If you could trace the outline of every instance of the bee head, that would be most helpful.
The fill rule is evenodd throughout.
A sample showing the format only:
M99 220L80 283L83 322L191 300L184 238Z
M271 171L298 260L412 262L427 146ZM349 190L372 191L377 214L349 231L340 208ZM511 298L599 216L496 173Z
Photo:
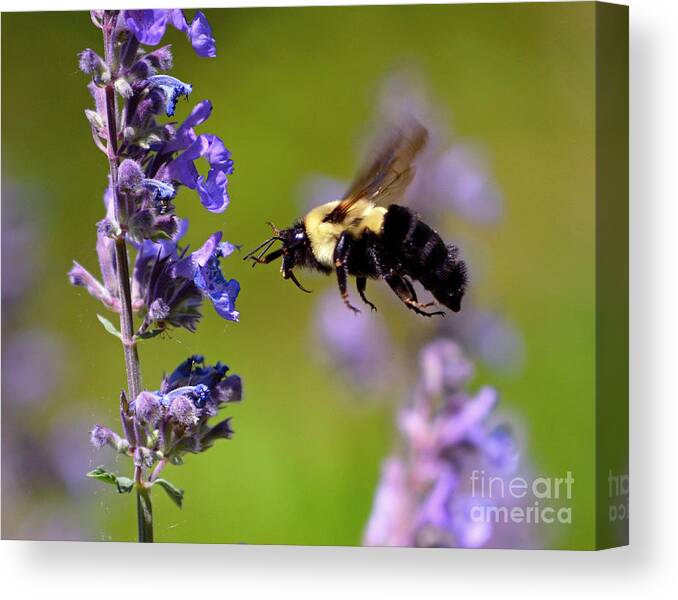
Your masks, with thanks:
M300 248L305 247L308 243L308 239L303 223L296 223L290 228L282 230L274 230L274 231L282 242L283 246L283 252L286 254Z
M284 278L292 280L302 291L309 292L298 281L292 271L296 265L307 264L310 253L310 244L303 223L297 223L287 229L279 229L269 222L273 235L244 257L245 261L251 258L253 267L257 264L267 264L278 258L282 257L281 271ZM278 240L283 244L276 250L269 252L271 248Z

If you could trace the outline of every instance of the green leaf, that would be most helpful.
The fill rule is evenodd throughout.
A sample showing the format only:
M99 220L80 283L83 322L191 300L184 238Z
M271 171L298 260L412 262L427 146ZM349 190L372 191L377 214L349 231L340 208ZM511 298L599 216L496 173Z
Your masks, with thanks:
M86 474L87 477L94 478L100 481L111 484L115 485L117 481L116 475L105 470L103 467L99 466Z
M184 491L178 488L168 481L164 479L160 478L155 480L154 484L158 484L164 489L171 500L181 509L184 495Z
M119 493L130 493L134 486L134 482L131 478L117 476L113 473L107 471L101 466L87 473L87 477L93 478L108 484L115 485Z
M121 334L109 320L101 315L97 313L97 318L101 323L106 331L122 340Z
M125 477L117 477L116 482L117 488L119 493L130 493L134 486L134 482L132 479Z

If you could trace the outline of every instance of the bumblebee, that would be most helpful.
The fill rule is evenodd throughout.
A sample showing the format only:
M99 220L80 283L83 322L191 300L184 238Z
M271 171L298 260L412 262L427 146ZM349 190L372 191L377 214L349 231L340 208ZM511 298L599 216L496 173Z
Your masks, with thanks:
M442 306L458 313L467 284L467 270L464 261L459 259L457 246L445 244L437 232L421 220L415 212L396 203L403 195L415 172L414 161L427 142L428 133L420 123L412 119L391 131L372 154L374 158L365 165L342 198L316 207L288 229L279 229L269 222L274 234L246 256L255 264L267 264L282 257L281 274L307 293L294 274L294 267L313 269L329 275L334 271L342 298L347 307L356 313L361 311L350 302L347 286L348 276L355 276L357 290L363 302L376 311L376 306L365 296L367 279L382 279L408 308L423 316L445 315L444 311L425 311L436 303L420 303L411 280L418 280ZM281 242L281 247L269 253L275 242ZM377 204L389 202L388 208Z

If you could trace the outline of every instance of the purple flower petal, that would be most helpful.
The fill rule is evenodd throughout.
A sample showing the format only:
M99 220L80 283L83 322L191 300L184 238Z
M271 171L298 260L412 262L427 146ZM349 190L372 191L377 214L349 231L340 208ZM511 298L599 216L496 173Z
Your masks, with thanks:
M201 248L191 254L191 260L193 268L200 268L205 267L208 262L218 249L222 236L222 232L219 231L212 234L206 241Z
M233 162L230 157L231 155L221 139L215 135L201 134L184 152L167 165L167 173L169 177L178 181L191 189L197 189L202 203L211 212L219 213L225 210L229 202L227 187L228 180L227 175L233 173ZM205 158L211 166L206 178L199 174L193 163L200 157Z
M185 33L188 29L188 25L185 17L181 9L167 9L167 18L175 28Z
M148 78L150 88L155 87L161 90L165 97L165 109L167 116L173 116L175 111L177 101L182 96L188 97L192 91L192 85L183 82L178 79L168 75L156 75Z
M166 154L185 149L189 147L197 138L193 128L205 122L210 116L212 109L212 103L208 100L203 100L197 104L189 115L176 131L174 137L164 144L158 154Z
M218 213L223 212L227 207L230 200L227 189L228 180L226 172L211 169L208 174L207 178L199 177L197 183L197 189L202 205L211 212Z
M187 34L195 51L200 57L216 57L216 44L215 39L212 35L212 30L205 16L202 12L198 11L195 16L188 29Z
M220 259L232 253L235 247L228 242L221 242L222 232L216 232L208 238L201 248L176 263L173 269L173 276L191 279L204 296L210 299L219 315L228 320L238 321L239 313L235 308L235 302L240 290L240 285L235 279L227 280L221 272Z
M124 10L124 17L126 24L142 45L155 45L159 44L165 33L168 24L185 33L197 54L203 57L216 57L216 43L210 26L204 14L198 10L190 26L187 22L182 10L178 9L159 9L157 10Z
M169 10L163 9L159 10L125 10L124 16L126 24L142 45L157 45L165 34Z

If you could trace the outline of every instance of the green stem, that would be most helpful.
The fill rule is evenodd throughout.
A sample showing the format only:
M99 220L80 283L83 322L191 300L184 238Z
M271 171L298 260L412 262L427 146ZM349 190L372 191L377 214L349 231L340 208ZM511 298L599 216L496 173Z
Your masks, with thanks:
M137 487L137 510L138 532L138 539L140 543L151 543L154 541L153 530L153 519L151 495L151 489L143 485Z

